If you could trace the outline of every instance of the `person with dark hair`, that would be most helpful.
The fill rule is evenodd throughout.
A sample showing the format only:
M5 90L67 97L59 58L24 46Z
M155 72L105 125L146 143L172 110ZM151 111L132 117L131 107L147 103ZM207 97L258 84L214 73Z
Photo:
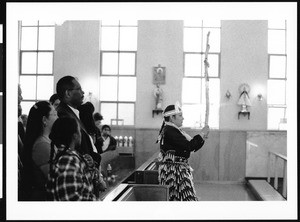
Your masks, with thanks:
M164 119L157 141L160 145L160 152L158 158L158 162L159 166L158 171L159 174L158 179L160 184L169 186L169 201L197 201L198 199L196 195L192 179L192 169L188 163L188 159L191 153L197 151L202 147L209 132L209 127L205 126L200 133L192 138L184 131L180 128L183 122L183 118L182 111L177 102L175 105L170 105L166 107L163 113Z
M54 122L57 118L57 114L55 109L49 102L45 101L40 101L31 107L28 117L26 132L24 142L24 172L22 176L23 185L27 195L28 200L46 200L46 192L45 187L49 171L50 147L51 140L50 142L49 136L52 126Z
M90 102L86 102L78 107L80 120L81 120L87 131L91 136L94 136L96 132L96 127L93 116L93 113L95 109L93 104Z
M28 117L28 115L27 114L23 114L19 117L22 119L22 123L24 128L25 133L26 131Z
M56 93L54 94L50 97L49 102L53 105L56 110L60 102L58 95Z
M22 94L22 90L20 86L20 84L18 84L18 133L20 141L21 142L23 143L24 142L25 132L23 125L22 118L21 120L22 110L21 103L23 99ZM19 151L21 152L20 149Z
M103 116L98 112L97 112L93 114L93 116L95 123L96 127L100 130L101 130L101 121L103 120Z
M90 137L88 132L81 120L78 109L83 102L84 92L81 87L80 83L72 76L64 76L57 82L56 89L59 98L61 102L57 108L58 116L61 117L67 116L75 119L80 127L81 133L81 146L79 152L82 154L90 154L98 167L100 166L101 159L101 155L97 151L93 144L92 138Z
M61 201L92 201L99 200L96 194L96 190L98 178L97 171L91 170L95 168L93 159L89 154L81 155L81 130L77 120L71 117L59 117L53 125L52 130L49 136L52 142L51 144L50 171L46 187L48 195L48 200ZM58 149L55 152L54 146Z
M99 153L103 153L108 151L115 150L116 148L117 142L115 138L111 136L111 127L108 125L103 125L101 131L101 138L102 142L101 150L99 150Z
M25 131L23 125L21 117L22 113L22 110L21 103L23 99L22 95L22 91L19 83L18 85L18 197L20 200L24 198L25 192L24 194L22 186L21 176L23 173L23 143L25 135Z
M97 150L97 151L100 155L102 153L98 151L101 150L102 142L97 139L98 138L102 135L101 134L100 130L96 127L93 116L93 113L95 109L93 104L90 102L86 102L78 107L80 119L85 127L86 130L92 139L93 144Z

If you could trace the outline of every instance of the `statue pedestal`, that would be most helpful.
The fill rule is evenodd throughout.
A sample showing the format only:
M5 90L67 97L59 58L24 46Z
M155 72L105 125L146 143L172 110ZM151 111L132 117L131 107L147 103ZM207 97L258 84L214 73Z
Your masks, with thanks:
M164 111L161 109L155 109L153 110L152 111L152 116L154 119L154 114L158 115Z
M249 120L250 118L250 112L248 111L244 112L240 111L238 114L238 119L240 119L240 115L243 114L241 115L246 116L247 114Z

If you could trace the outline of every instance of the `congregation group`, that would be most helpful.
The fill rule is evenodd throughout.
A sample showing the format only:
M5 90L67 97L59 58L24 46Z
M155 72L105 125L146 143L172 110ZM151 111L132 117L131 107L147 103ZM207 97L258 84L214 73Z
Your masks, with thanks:
M100 200L100 195L106 188L101 169L101 154L110 150L116 150L116 141L110 134L112 128L108 125L101 126L102 116L99 112L95 112L95 106L90 102L84 102L84 93L78 80L72 76L64 76L56 83L56 94L52 95L48 101L38 101L31 108L28 114L22 114L21 103L23 99L20 84L18 90L18 115L19 119L18 124L18 195L19 201L39 201L78 200Z

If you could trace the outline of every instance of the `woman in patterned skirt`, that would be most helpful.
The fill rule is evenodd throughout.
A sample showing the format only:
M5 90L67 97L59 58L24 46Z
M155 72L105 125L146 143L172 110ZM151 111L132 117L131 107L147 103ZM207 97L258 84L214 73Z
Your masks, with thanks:
M167 185L169 189L169 201L198 201L195 191L193 183L192 169L189 164L188 161L191 152L196 152L202 147L209 132L209 127L205 126L200 133L192 138L180 128L184 119L178 103L174 105L169 105L163 112L164 119L157 142L160 144L160 151L158 159L159 163L158 171L159 175L158 180L161 185Z

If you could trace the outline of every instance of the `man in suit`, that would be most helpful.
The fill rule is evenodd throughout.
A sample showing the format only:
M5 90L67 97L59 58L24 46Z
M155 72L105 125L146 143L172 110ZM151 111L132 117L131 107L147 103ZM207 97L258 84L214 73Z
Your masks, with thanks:
M59 98L61 102L57 108L57 113L59 117L68 116L76 119L81 129L81 154L90 154L98 167L99 167L101 160L101 155L97 151L96 147L94 146L92 138L89 135L80 119L78 107L83 103L84 96L84 92L81 87L80 83L77 81L75 77L71 76L64 76L57 82L56 89Z

